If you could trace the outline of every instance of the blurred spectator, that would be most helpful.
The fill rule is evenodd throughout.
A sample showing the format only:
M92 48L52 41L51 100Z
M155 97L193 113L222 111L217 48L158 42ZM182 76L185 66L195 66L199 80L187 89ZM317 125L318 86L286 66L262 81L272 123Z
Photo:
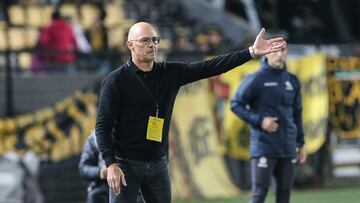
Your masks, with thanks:
M229 85L224 82L220 79L220 76L216 76L209 78L209 80L210 88L215 98L215 110L216 126L219 131L219 136L222 132L222 128L221 126L223 119L224 121L224 115L226 102L227 102L229 97L230 91Z
M66 16L65 18L71 26L73 32L75 36L78 53L77 51L77 69L80 70L89 70L89 62L91 58L91 53L92 49L90 44L86 37L82 27L81 26L75 19L70 16Z
M102 19L99 17L95 17L92 26L88 32L86 34L92 48L94 52L100 52L108 49L108 44L107 29L104 24Z
M192 51L195 49L193 44L191 43L190 39L189 32L186 28L180 27L181 28L177 28L176 33L176 38L175 43L174 50L179 51Z
M223 36L219 27L215 26L213 26L209 28L208 33L208 39L209 49L208 54L211 55L218 55L218 54L226 52L226 46L224 41L223 40Z
M25 180L24 184L25 190L24 203L41 203L45 202L44 197L40 188L39 182L38 180L40 165L40 159L32 150L28 150L23 154L21 158L20 163L22 167L25 172Z
M43 48L44 47L41 47L39 42L39 40L34 48L34 52L32 58L30 69L34 74L41 74L45 73L44 65L45 61L44 56L43 56L45 52Z
M90 53L91 51L91 47L86 37L80 24L74 19L70 16L66 16L65 18L71 26L73 32L75 36L77 48L78 50L79 51L83 53Z
M96 140L95 131L92 131L87 141L84 146L79 164L79 168L80 176L84 178L89 181L87 199L86 203L105 203L109 202L109 189L107 183L107 169L104 161L98 149ZM136 203L144 203L141 193L140 192Z
M87 203L104 203L109 201L108 194L108 188L106 179L107 177L107 170L104 161L101 156L98 150L96 141L95 132L92 132L84 146L79 165L80 176L84 178L89 181L88 190L87 188L88 193L87 198Z
M28 151L21 156L14 152L7 152L1 155L0 156L0 202L8 203L12 202L27 203L44 203L44 198L42 194L37 180L40 162L39 158L32 151Z
M25 176L25 173L19 163L20 159L18 155L13 152L9 152L2 155L0 155L0 202L23 202L24 188L22 187Z
M134 19L137 21L150 21L158 27L162 29L159 30L161 38L168 39L172 39L173 44L175 48L177 43L182 47L188 49L188 45L192 50L195 50L195 44L192 40L198 34L206 29L207 24L200 22L186 14L186 12L180 0L150 0L145 2L138 0L128 0L124 5L127 17ZM183 28L191 28L191 31L187 29L187 38L176 29L180 27Z
M198 34L195 39L196 49L198 51L204 53L208 53L209 51L208 37L204 34Z
M77 47L76 42L76 38L69 23L64 19L63 19L58 11L55 11L52 15L52 20L49 26L45 27L42 31L40 35L39 46L44 49L43 58L46 71L51 72L57 71L68 72L74 72L75 70L76 53Z
M107 72L109 68L109 64L107 62L107 58L109 49L108 44L108 31L104 24L103 19L100 17L95 17L92 26L86 34L88 40L89 40L93 53L93 66L100 70Z

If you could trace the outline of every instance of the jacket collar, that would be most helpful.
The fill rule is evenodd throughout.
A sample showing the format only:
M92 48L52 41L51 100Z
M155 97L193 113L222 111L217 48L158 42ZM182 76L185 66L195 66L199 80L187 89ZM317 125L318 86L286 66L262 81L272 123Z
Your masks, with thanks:
M132 72L130 73L137 74L141 73L144 74L148 74L152 75L155 71L157 68L157 64L158 63L154 62L154 66L152 70L148 72L145 72L139 69L133 62L131 58L127 60L126 65L129 69Z

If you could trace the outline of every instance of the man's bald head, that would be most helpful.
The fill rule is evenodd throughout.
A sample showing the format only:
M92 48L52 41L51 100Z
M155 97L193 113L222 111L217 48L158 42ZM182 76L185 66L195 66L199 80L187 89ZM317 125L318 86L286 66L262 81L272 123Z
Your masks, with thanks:
M158 46L160 40L157 33L155 29L151 24L144 22L138 22L131 27L128 34L128 41L126 42L127 46L131 52L131 57L133 62L141 69L147 71L152 69L154 61L158 52Z
M158 36L156 31L154 27L150 24L146 22L139 22L131 26L131 27L128 34L128 41L133 40L137 40L143 37L156 37Z

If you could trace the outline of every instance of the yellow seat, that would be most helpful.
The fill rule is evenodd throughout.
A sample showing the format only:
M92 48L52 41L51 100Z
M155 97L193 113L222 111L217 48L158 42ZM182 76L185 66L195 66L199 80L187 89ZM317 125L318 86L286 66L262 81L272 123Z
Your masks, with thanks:
M31 66L32 60L32 55L30 53L26 52L21 52L23 53L19 53L17 59L19 68L23 70L29 70Z
M25 44L25 36L24 31L22 28L12 27L10 28L8 28L8 48L12 51L17 51L22 50L26 48Z
M35 47L37 44L39 37L40 33L39 35L39 30L35 28L29 28L25 30L25 35L26 47L30 49Z
M63 4L60 8L60 12L62 16L67 17L71 17L71 19L75 20L77 22L79 18L78 15L78 11L75 4Z
M27 16L26 21L27 21L27 25L31 27L39 28L44 26L45 24L45 23L42 17L43 15L43 9L41 6L37 5L29 5L27 8L26 12Z
M108 46L111 48L119 48L120 46L121 50L124 45L125 47L124 40L124 35L126 31L122 28L122 27L118 26L110 29L108 29Z
M17 25L21 26L25 25L25 8L20 5L12 5L14 6L10 6L8 11L9 15L9 19L11 24L13 25Z
M133 19L123 19L121 22L120 26L125 30L128 31L133 24L135 23Z
M121 24L121 23L125 17L124 16L122 8L120 5L113 3L111 4L107 4L105 5L106 15L105 22L105 26L109 28Z
M93 23L95 18L96 18L100 16L100 13L97 7L91 4L85 4L80 7L81 20L80 22L84 29L89 29Z
M7 22L3 20L0 20L0 29L5 29L7 26Z
M161 39L159 46L159 49L163 50L167 50L171 48L171 41L168 39Z
M44 26L49 25L51 21L51 16L54 10L54 6L52 5L44 5L42 8L42 17Z

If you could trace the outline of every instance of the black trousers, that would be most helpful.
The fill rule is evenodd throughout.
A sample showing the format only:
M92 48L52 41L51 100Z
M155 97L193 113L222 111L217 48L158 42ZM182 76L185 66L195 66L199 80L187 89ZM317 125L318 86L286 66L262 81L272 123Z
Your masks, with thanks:
M102 186L95 187L88 192L87 199L86 203L108 203L109 201L109 190L108 186L104 185L100 185ZM138 193L138 194L136 203L144 203L144 201L141 192Z
M125 176L127 186L121 185L121 192L117 197L112 189L109 191L110 195L110 203L136 203L138 198L139 190L141 190L145 202L154 203L171 203L171 188L169 174L168 169L168 165L166 156L164 156L158 160L152 161L138 161L126 159L118 159L121 168Z
M289 203L290 199L290 194L293 183L295 171L296 159L288 158L279 158L275 159L271 158L262 157L258 158L252 158L251 161L252 183L252 195L250 203L262 203L264 202L269 188L271 183L272 178L274 178L275 188L276 203Z
M107 186L103 185L102 185L98 187L95 187L91 190L88 192L87 199L87 203L107 203L109 202L109 198L108 194L109 190Z

